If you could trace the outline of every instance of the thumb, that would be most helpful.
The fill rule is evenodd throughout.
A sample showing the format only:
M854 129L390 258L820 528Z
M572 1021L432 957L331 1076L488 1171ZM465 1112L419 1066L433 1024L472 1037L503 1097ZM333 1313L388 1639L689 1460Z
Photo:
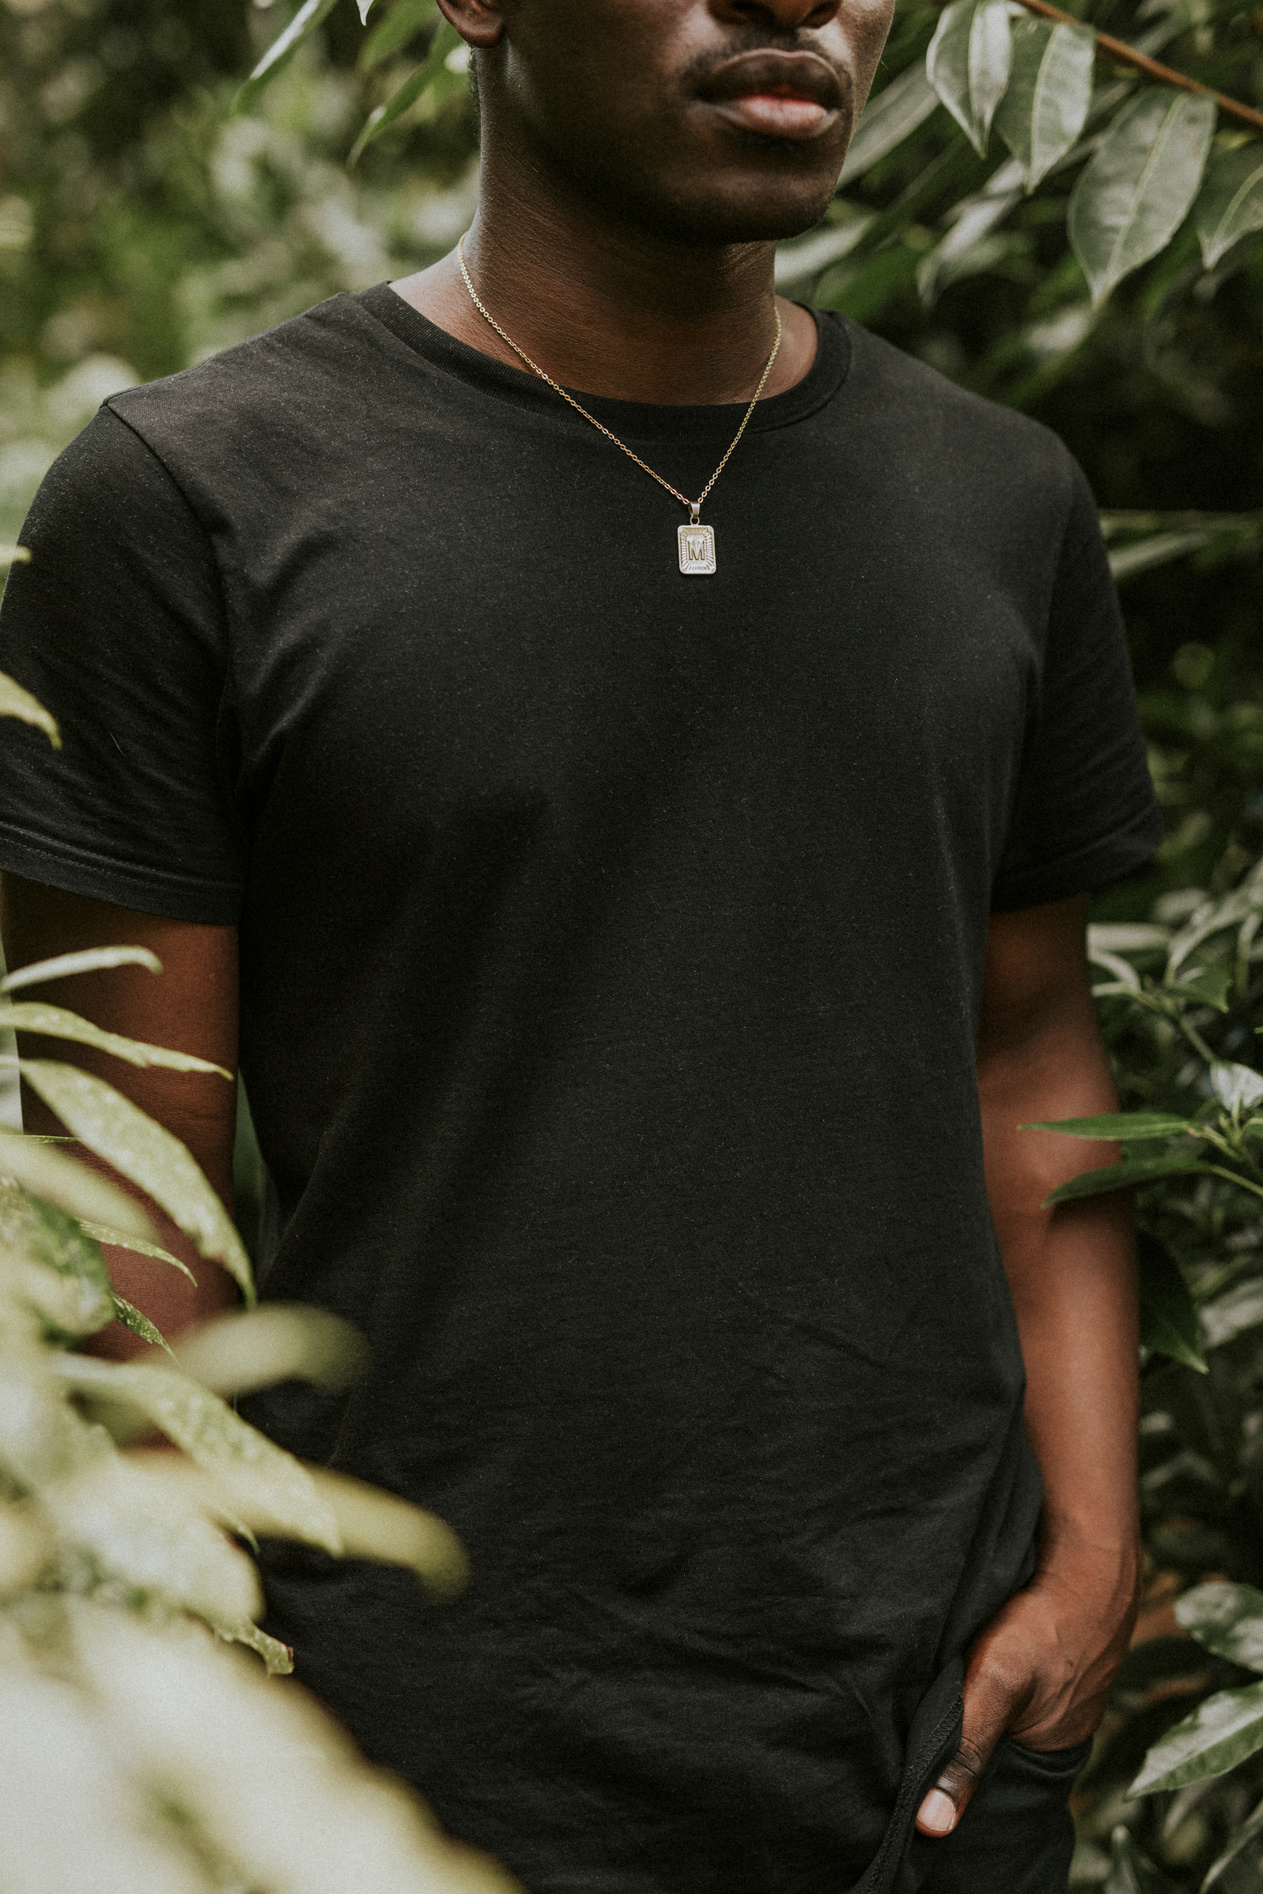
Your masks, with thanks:
M978 1683L972 1686L967 1679L965 1688L963 1730L958 1748L923 1799L917 1815L916 1828L923 1835L938 1839L951 1833L957 1825L979 1783L1012 1713L1010 1700Z

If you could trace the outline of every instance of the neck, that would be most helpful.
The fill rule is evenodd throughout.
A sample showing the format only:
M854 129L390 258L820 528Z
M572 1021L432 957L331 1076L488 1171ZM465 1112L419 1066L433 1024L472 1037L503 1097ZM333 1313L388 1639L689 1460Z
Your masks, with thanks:
M707 246L662 238L603 219L598 211L517 168L508 177L485 150L478 216L464 243L467 266L480 299L513 341L563 386L598 395L661 404L724 404L751 398L776 335L771 242ZM465 343L516 368L523 364L474 309L454 256L394 286L420 312ZM815 324L803 309L780 303L785 339L764 395L788 389L808 371L815 352Z

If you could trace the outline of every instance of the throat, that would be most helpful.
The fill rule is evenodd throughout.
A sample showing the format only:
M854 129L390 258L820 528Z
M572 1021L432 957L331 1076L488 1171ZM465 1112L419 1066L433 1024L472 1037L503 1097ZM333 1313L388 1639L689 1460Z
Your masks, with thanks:
M555 252L542 264L531 246L502 244L489 234L481 215L463 242L470 277L497 332L470 302L456 254L391 286L425 317L464 343L517 369L524 365L507 338L560 386L599 397L670 406L732 405L750 400L772 346L778 307L785 336L764 396L785 392L808 372L816 355L816 325L808 311L773 297L771 246L742 246L743 250L766 249L766 257L745 257L705 293L681 294L686 285L672 284L663 258L657 271L598 268L581 252Z

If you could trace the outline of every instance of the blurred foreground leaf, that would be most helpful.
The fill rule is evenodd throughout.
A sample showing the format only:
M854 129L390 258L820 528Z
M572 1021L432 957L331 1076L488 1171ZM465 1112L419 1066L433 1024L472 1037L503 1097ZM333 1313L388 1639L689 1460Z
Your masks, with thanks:
M42 729L55 749L61 749L61 736L56 721L33 696L6 674L0 672L0 716L14 718L33 726Z
M77 1217L104 1223L126 1235L142 1241L155 1241L157 1234L149 1217L134 1199L83 1164L63 1154L60 1149L36 1138L0 1131L0 1178L9 1178L28 1191Z
M30 985L87 972L112 969L124 965L138 965L155 974L162 973L162 964L154 954L147 949L131 946L112 946L81 950L56 956L9 972L0 981L0 993L8 994Z
M75 1067L45 1060L22 1061L22 1075L68 1130L119 1172L146 1192L195 1243L201 1255L223 1263L250 1301L254 1300L253 1276L244 1248L223 1204L183 1144L105 1082ZM105 1215L97 1219L123 1227L117 1217Z
M66 1039L104 1051L138 1067L157 1067L183 1072L217 1073L229 1081L232 1075L223 1068L193 1055L173 1051L104 1030L68 1010L40 1002L19 1002L7 1004L0 1000L0 1028Z
M195 1381L221 1395L240 1395L292 1378L302 1379L336 1392L352 1385L365 1367L366 1349L362 1336L347 1323L322 1310L299 1305L268 1304L252 1310L227 1314L205 1323L177 1343L175 1351L180 1368Z
M342 1549L338 1527L326 1503L318 1495L307 1469L243 1420L217 1396L175 1369L151 1362L121 1363L69 1354L57 1358L55 1366L60 1378L79 1394L135 1407L198 1465L232 1482L232 1490L263 1511L287 1532L336 1554Z

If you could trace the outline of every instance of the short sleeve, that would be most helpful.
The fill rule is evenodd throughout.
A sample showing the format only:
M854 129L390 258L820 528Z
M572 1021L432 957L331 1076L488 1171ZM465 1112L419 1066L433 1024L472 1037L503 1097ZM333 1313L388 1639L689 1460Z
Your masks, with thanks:
M244 874L244 845L235 802L236 740L221 589L211 543L177 485L150 449L126 423L106 407L56 461L37 494L21 536L32 557L11 571L0 612L0 664L57 718L64 747L54 751L41 731L7 720L0 724L0 868L64 890L173 919L227 925L238 918Z
M1027 739L1011 819L992 896L993 911L1016 910L1088 892L1145 863L1162 842L1163 826L1148 768L1121 617L1090 490L1078 467L1073 468L1074 492L1053 589L1034 721Z

